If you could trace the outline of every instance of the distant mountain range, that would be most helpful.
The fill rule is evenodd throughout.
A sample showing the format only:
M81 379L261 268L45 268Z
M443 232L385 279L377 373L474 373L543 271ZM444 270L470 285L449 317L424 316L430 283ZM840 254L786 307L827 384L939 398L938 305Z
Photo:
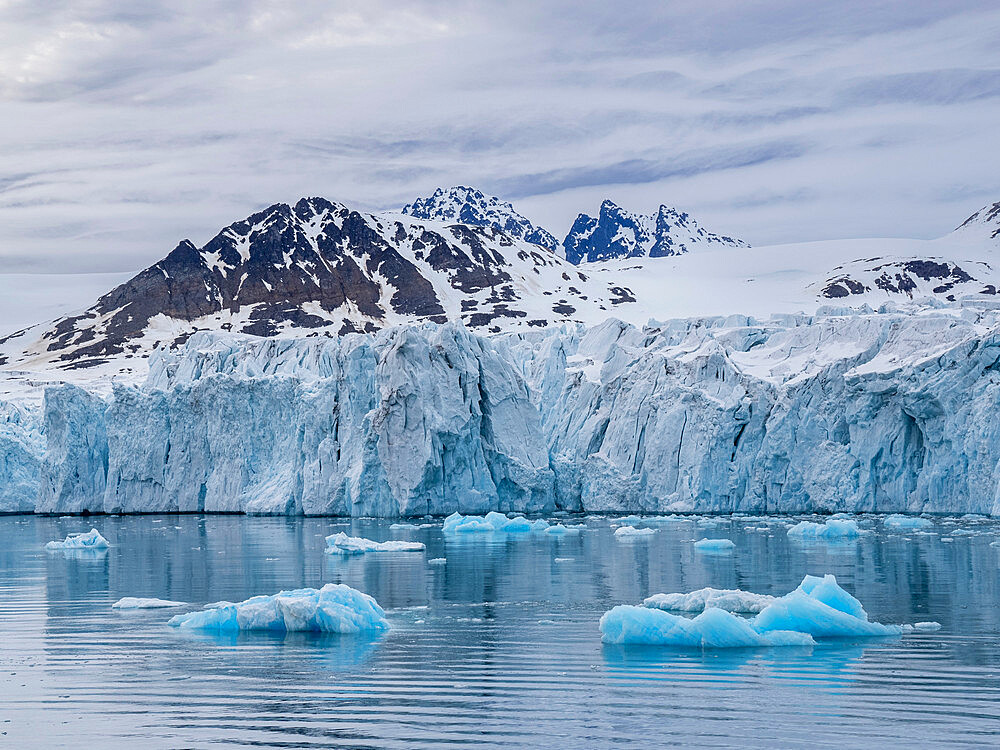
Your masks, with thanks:
M31 363L66 369L99 365L122 358L143 358L156 347L176 345L202 329L257 335L332 336L374 331L400 323L437 323L456 319L483 333L539 328L562 323L595 323L613 316L641 323L650 317L702 314L707 310L754 312L798 305L800 310L825 303L858 305L935 298L945 303L996 296L1000 284L992 255L1000 246L1000 203L983 208L942 241L914 241L894 250L884 241L867 241L863 251L846 241L813 253L799 246L753 249L743 240L708 232L687 214L662 205L655 215L636 214L604 200L596 217L580 213L563 241L517 212L510 203L468 187L454 187L417 199L398 212L366 213L323 198L305 198L292 205L279 203L228 226L201 248L186 239L164 258L98 299L88 310L0 339L0 364L15 367Z

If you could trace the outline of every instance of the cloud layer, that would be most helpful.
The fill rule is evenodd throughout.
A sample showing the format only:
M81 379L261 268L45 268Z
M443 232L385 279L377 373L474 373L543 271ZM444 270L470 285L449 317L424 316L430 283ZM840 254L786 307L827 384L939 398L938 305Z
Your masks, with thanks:
M1000 199L1000 10L994 2L931 0L806 3L796 0L639 1L630 3L337 0L144 1L0 0L0 135L0 270L135 270L162 256L185 236L201 244L224 225L270 203L318 194L370 208L395 207L440 185L471 184L515 200L522 212L561 236L578 211L593 211L605 196L644 211L664 202L692 212L712 229L744 237L755 244L843 237L941 235L983 204Z

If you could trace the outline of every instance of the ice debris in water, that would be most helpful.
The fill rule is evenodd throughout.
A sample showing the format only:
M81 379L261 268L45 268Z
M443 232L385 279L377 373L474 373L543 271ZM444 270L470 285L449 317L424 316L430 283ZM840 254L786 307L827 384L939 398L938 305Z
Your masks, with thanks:
M917 631L936 631L942 628L941 624L935 621L926 621L924 622L918 622L913 625L913 629Z
M108 542L95 527L88 532L83 532L70 534L62 541L50 541L45 546L47 550L106 549L110 546Z
M429 560L428 561L428 565L436 565L434 566L446 565L446 558L434 558Z
M493 532L512 533L544 532L553 535L559 535L578 531L579 527L570 527L559 524L550 525L548 521L541 519L530 521L521 515L511 518L502 513L491 511L484 516L464 516L457 512L453 513L446 518L442 528L444 533L449 534L478 533L489 533Z
M735 543L728 539L712 539L704 538L694 543L694 548L699 551L704 552L716 552L729 551L735 548Z
M711 648L793 645L809 645L815 642L814 638L832 637L887 636L902 634L904 627L871 622L859 601L839 586L833 574L822 577L806 576L798 588L786 595L769 602L753 618L743 618L720 607L709 606L693 619L665 611L656 604L649 606L620 605L605 613L599 622L604 643L681 646ZM690 605L696 606L697 596Z
M415 524L404 522L399 523L394 523L389 526L390 530L410 530L420 528Z
M168 625L180 628L221 632L246 631L300 631L354 634L366 633L377 634L390 629L384 611L372 597L344 584L326 584L319 590L311 588L283 591L274 595L256 596L238 603L221 602L209 609L178 615L170 619Z
M717 608L730 612L757 613L774 601L777 597L734 589L717 589L708 587L687 593L660 593L646 598L643 603L645 607L671 611L699 612L711 608Z
M186 606L186 602L167 600L155 598L127 597L123 597L110 606L114 609L141 609L164 608Z
M787 532L788 536L803 539L836 540L857 538L861 533L856 521L843 519L831 519L824 523L818 523L806 521L802 521L789 528Z
M929 519L917 516L909 516L898 514L888 515L883 521L883 525L887 528L902 529L923 529L933 525Z
M351 537L342 532L326 537L327 553L338 553L346 555L361 554L368 552L397 552L401 551L410 552L423 551L425 547L424 543L395 540L379 542L360 537Z
M648 536L655 534L658 530L651 528L637 528L633 526L621 526L614 531L614 536L620 538L628 538Z

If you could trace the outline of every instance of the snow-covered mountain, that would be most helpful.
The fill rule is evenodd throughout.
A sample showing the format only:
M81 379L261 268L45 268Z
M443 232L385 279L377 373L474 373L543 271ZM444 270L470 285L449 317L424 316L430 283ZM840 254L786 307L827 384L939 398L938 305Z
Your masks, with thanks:
M445 189L439 188L430 196L417 199L403 208L402 213L418 219L460 223L471 226L490 227L500 230L512 237L538 245L555 253L559 244L555 237L543 228L534 225L514 209L511 203L494 196L488 196L477 189L461 186Z
M219 330L263 336L282 334L331 335L373 331L394 324L461 320L469 327L488 332L609 316L617 305L634 301L630 291L608 278L594 283L587 274L550 252L496 228L416 219L408 215L363 213L321 198L308 198L291 205L277 204L227 227L200 249L186 239L163 259L101 297L94 306L80 314L62 318L32 343L32 331L19 333L0 342L7 351L20 344L26 349L20 356L7 354L12 362L38 358L66 367L93 365L121 355L143 357L158 345L179 343L198 330Z
M1000 247L1000 202L996 202L983 208L972 215L958 227L957 232L995 241Z
M605 199L596 218L582 213L574 222L563 243L566 259L575 264L613 259L648 257L653 258L679 255L698 249L719 247L748 248L749 244L742 240L709 232L700 226L690 215L664 205L653 215L632 213L620 207L612 201Z

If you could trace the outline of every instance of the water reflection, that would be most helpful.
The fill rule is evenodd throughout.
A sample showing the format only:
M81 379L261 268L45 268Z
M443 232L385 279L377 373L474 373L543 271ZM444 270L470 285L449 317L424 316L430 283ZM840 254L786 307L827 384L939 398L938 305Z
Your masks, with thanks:
M383 521L171 515L88 519L113 545L101 556L43 552L44 543L82 529L80 518L0 517L0 691L5 698L12 747L32 747L44 722L49 744L98 743L105 747L166 747L235 744L273 746L417 747L443 744L527 747L646 747L649 743L778 746L801 741L842 746L975 744L999 729L1000 548L990 546L1000 531L993 521L936 522L931 536L883 532L875 521L862 522L874 531L847 545L791 541L778 521L751 519L674 520L638 542L616 539L608 519L586 519L587 529L572 535L442 535L439 528L392 529ZM822 643L813 647L700 652L601 645L596 622L606 609L654 594L712 586L783 595L806 575L830 572L864 603L873 620L890 623L938 620L944 629L892 639ZM387 611L393 629L379 640L312 634L182 634L164 624L177 610L112 611L109 604L126 595L186 601L192 606L326 583L345 583L372 594ZM325 553L325 536L340 530L378 540L405 539L424 542L426 552L343 557ZM723 556L704 555L692 543L706 535L733 539L736 550ZM941 539L966 526L981 534Z

